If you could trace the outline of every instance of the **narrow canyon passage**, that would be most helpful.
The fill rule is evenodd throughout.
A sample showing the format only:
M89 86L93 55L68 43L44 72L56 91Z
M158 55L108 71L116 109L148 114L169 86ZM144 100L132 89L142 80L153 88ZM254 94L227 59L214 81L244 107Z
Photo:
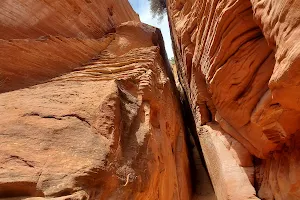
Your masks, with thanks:
M36 0L29 1L1 0L0 8L0 200L203 200L238 200L242 199L287 200L300 200L300 59L299 28L300 4L293 0L148 0L144 2L131 0L62 0L58 1ZM162 30L142 22L152 19L152 12L162 14ZM165 27L170 27L170 40L166 34ZM171 44L174 52L174 63L172 57Z
M191 175L192 189L191 200L197 200L202 199L213 200L217 199L214 191L213 187L208 171L199 139L198 137L196 124L194 120L193 114L190 106L188 100L187 96L179 80L178 72L178 68L174 62L171 66L172 70L172 74L174 78L174 85L176 85L177 94L177 98L180 99L181 108L181 112L184 122L187 146L189 155L190 167Z

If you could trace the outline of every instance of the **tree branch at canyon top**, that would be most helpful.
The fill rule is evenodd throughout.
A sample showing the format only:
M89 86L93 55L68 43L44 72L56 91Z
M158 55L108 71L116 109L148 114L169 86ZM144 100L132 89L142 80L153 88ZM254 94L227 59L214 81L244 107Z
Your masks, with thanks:
M150 2L150 7L153 18L158 17L159 20L162 20L163 17L166 12L166 0L149 0Z

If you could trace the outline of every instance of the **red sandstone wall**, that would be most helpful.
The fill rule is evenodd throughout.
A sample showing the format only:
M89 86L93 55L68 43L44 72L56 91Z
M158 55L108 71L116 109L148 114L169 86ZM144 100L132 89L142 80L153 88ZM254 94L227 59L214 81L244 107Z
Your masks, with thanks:
M300 182L298 171L300 171L298 138L300 127L299 83L300 79L299 66L299 5L298 1L252 0L213 0L197 1L168 0L168 11L179 71L180 80L185 90L197 124L198 134L202 135L202 126L212 122L221 127L224 132L234 138L240 143L254 156L263 160L251 164L253 177L253 165L256 169L255 174L257 183L255 187L258 197L265 199L299 199L300 191L298 186ZM235 186L223 184L216 179L213 183L219 199L237 199L232 196L243 193ZM220 164L215 163L219 170L209 169L211 175L226 179L232 179ZM249 191L244 192L242 199L251 198L253 185L248 184ZM222 151L206 155L207 162L214 157L222 157ZM199 141L205 144L206 138L201 136ZM245 184L240 180L236 179L238 185ZM245 171L240 171L240 177L244 176ZM211 144L216 145L217 140ZM244 158L238 157L237 161ZM221 162L227 162L221 158Z

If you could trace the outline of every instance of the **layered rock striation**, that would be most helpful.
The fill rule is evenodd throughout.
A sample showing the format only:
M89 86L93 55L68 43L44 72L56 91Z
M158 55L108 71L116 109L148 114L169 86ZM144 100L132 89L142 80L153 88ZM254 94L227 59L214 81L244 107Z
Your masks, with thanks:
M253 199L258 197L264 199L299 199L300 195L299 186L300 182L299 175L300 168L299 157L300 153L298 140L300 127L299 80L299 44L298 39L299 11L299 5L298 1L248 0L213 0L197 1L168 0L168 13L177 61L179 79L184 89L195 119L200 141L203 147L203 152L218 199Z
M26 2L16 1L1 1L1 45L1 64L0 68L2 84L0 98L0 152L0 199L25 199L29 200L46 199L66 200L127 199L189 199L191 195L189 163L183 122L171 72L166 57L161 35L158 29L141 23L127 1L37 1Z
M300 199L300 104L299 41L299 2L290 0L167 0L167 7L177 66L173 71L175 79L168 63L161 34L158 29L141 23L138 16L126 0L66 0L58 1L36 0L29 1L3 0L0 4L0 163L0 199L18 200L23 199L31 200L48 199L62 200L135 199L212 199Z
M115 1L111 0L89 0L83 1L79 0L73 1L68 0L56 1L50 1L36 0L23 2L15 0L2 0L0 4L0 93L30 86L36 84L44 82L49 79L71 71L75 68L80 66L105 49L108 44L108 40L104 41L102 38L110 32L114 32L114 28L127 21L139 21L139 17L133 10L128 2L123 0L119 0Z

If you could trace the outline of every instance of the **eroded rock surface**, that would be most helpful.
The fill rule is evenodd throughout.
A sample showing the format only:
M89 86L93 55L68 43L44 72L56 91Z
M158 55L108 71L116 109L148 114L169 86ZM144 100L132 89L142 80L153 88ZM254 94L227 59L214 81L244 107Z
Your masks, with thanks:
M84 1L78 0L45 1L39 0L28 1L8 0L2 0L0 6L0 93L22 88L43 82L49 79L71 71L75 68L87 62L101 51L107 47L109 40L100 39L109 32L114 32L114 28L127 21L139 21L138 15L133 10L128 2L123 0L88 0Z
M201 128L201 133L199 136L207 167L209 171L210 177L215 188L215 191L218 196L218 199L259 199L254 195L256 194L255 189L250 185L254 183L254 171L251 154L242 145L229 135L224 132L217 124L209 123Z
M4 0L0 2L0 39L25 39L29 38L34 39L47 35L51 35L55 36L60 35L64 37L97 38L104 36L109 30L114 28L124 22L132 20L139 21L139 17L133 10L128 2L123 0L71 0L62 0L58 1L42 0L23 1L15 0Z
M300 128L299 80L299 23L299 1L251 0L207 0L203 1L199 0L168 0L168 12L177 61L179 79L184 88L196 122L199 135L209 135L205 137L200 136L201 144L218 149L214 151L205 147L203 151L218 199L250 199L255 198L254 185L259 198L266 199L299 199L300 191L299 187L300 181L298 173L300 169L298 161L300 152L297 140ZM243 165L236 163L235 155L243 155L247 157L251 154L256 157L255 162L246 167L252 171L255 165L256 185L249 179L247 189L236 190L237 185L245 185L245 178L250 170L243 170ZM241 143L247 150L239 148L234 152L218 150L222 146L220 141L224 141L224 137L216 133L211 123L218 124L222 130L222 135L229 135L235 139L235 143ZM211 163L211 159L220 157L220 162ZM226 144L232 140L226 136ZM231 166L228 172L225 166ZM223 182L213 181L222 179ZM234 179L230 174L234 174Z
M1 46L6 50L1 53L1 72L8 81L3 81L0 97L0 199L18 200L23 199L31 200L50 199L62 200L135 199L189 199L191 195L189 164L185 139L183 122L178 102L166 60L160 31L153 27L140 23L127 1L85 1L29 1L25 3L18 1L1 1L1 30L8 29L1 33ZM100 19L103 14L103 19L112 18L116 20L114 25L103 23ZM52 36L39 38L45 32ZM9 53L17 55L15 60L11 59ZM90 20L92 24L86 23L81 20ZM25 70L29 75L24 78ZM63 13L70 8L70 13ZM12 21L10 17L18 20Z

